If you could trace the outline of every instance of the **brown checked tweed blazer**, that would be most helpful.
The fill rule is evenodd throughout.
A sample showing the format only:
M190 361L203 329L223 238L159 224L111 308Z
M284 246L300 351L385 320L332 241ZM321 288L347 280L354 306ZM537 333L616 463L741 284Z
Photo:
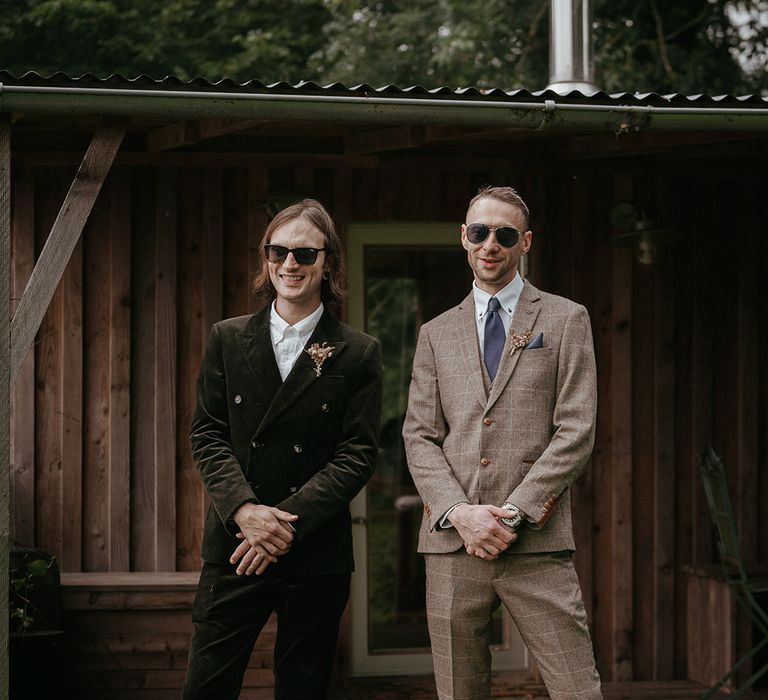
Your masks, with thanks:
M424 504L424 515L419 537L420 553L448 553L459 549L463 543L455 528L441 529L438 522L450 507L461 502L498 505L511 501L536 522L520 529L520 537L508 552L541 552L574 549L569 488L587 462L593 446L596 411L596 374L590 321L584 307L564 298L545 293L525 282L512 322L496 378L491 384L481 360L472 292L458 305L422 326L415 354L408 409L403 431L409 467ZM510 337L530 332L532 338L543 333L543 348L513 349Z

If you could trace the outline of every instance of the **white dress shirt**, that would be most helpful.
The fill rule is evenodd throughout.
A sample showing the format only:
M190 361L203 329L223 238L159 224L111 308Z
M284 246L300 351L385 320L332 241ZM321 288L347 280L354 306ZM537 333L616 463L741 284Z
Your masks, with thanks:
M273 301L271 308L270 317L270 335L279 371L283 381L287 377L319 322L324 310L322 303L309 315L293 325L288 324L277 312Z
M478 288L475 281L473 284L473 292L476 312L475 316L481 354L481 358L484 358L484 344L486 316L489 300L494 296L500 303L499 313L504 327L505 337L509 334L511 322L524 285L523 280L518 272L510 283L494 295L488 293Z

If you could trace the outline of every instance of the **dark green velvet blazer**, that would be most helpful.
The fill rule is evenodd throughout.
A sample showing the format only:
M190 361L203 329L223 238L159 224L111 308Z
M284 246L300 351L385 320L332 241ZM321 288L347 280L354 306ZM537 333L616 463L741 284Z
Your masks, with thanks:
M202 559L224 565L240 542L235 536L238 529L232 518L239 506L248 501L279 507L300 517L294 524L297 536L290 551L268 567L264 575L307 575L344 573L353 570L351 524L348 504L372 475L376 461L381 405L381 350L379 341L337 320L326 309L307 345L327 343L335 348L317 376L313 359L303 351L283 383L276 362L269 331L270 306L253 315L224 320L213 326L203 360L197 387L197 403L190 436L192 452L211 502L203 533Z

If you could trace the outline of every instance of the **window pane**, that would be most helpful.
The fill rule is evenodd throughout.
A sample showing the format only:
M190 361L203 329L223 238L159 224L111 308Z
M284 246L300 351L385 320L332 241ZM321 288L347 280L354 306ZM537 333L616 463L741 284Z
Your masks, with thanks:
M408 247L369 247L365 249L366 330L381 341L383 350L383 403L380 452L376 473L367 487L368 539L369 652L382 652L429 648L425 611L425 582L423 557L415 552L422 513L422 504L407 468L401 433L407 402L412 360L420 325L460 302L470 291L472 279L465 252L457 247ZM495 645L502 642L501 615L496 615L491 640Z

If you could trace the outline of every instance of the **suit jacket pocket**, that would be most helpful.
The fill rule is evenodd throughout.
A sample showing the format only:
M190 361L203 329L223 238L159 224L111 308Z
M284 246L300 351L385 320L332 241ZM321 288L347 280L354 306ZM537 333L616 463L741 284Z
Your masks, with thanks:
M554 386L557 369L557 357L551 346L523 351L514 373L513 383L518 388L540 392Z
M548 347L532 348L523 350L523 357L520 359L534 360L543 358L548 357L552 355L553 348L550 346L546 346Z

